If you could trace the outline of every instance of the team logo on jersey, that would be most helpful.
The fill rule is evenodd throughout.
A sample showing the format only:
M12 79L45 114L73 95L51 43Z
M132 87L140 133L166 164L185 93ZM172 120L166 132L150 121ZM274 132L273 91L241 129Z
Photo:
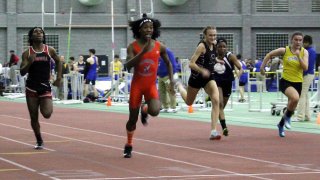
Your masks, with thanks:
M151 76L156 72L152 72L151 69L151 67L156 63L153 60L149 59L145 59L143 60L139 63L139 67L140 71L138 73L139 75L147 77L145 76Z
M211 54L209 64L215 64L215 63L216 59L215 61L216 57L215 54Z
M288 61L298 61L299 60L297 56L290 56L289 58L288 56Z

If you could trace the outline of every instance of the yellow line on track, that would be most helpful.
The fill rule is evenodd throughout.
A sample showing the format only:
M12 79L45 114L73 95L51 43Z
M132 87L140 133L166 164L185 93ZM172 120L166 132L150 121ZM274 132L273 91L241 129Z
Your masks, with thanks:
M0 169L0 172L4 172L15 171L22 170L20 169Z

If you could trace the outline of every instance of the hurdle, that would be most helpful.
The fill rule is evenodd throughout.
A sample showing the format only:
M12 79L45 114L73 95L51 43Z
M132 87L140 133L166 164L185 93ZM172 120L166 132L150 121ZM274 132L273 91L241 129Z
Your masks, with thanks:
M121 78L118 78L116 81L112 80L112 84L110 90L105 94L105 98L109 97L110 96L113 102L115 102L128 103L129 99L130 86L129 86L133 75L132 73L124 72L120 72L125 75Z
M263 109L262 98L263 89L262 88L263 85L261 84L265 81L259 81L255 78L250 78L250 73L248 73L248 111L251 112L260 112L271 111L268 109ZM257 92L259 93L259 97L258 100L255 101L258 102L258 108L254 108L253 106L253 102L254 102L251 95L252 91L252 85L256 85L256 89L261 91Z

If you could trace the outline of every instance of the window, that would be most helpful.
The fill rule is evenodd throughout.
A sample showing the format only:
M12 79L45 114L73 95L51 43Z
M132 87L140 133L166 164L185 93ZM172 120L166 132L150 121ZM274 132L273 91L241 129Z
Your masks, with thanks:
M235 53L234 50L234 42L233 37L234 39L234 34L228 33L223 34L225 33L219 33L217 36L218 38L221 37L225 38L227 41L227 45L228 51L233 52L231 53Z
M289 10L288 0L256 0L256 12L288 12Z
M266 54L272 50L276 49L280 47L286 47L284 46L288 45L288 41L289 35L287 34L276 34L272 33L266 34L268 33L264 33L262 34L256 34L256 48L257 46L256 53L256 58L263 58Z
M312 0L312 12L320 12L320 0Z
M46 34L46 44L53 47L54 48L55 48L57 54L59 54L59 36L57 35L50 35ZM23 48L24 50L28 48L29 45L28 40L28 35L23 35Z

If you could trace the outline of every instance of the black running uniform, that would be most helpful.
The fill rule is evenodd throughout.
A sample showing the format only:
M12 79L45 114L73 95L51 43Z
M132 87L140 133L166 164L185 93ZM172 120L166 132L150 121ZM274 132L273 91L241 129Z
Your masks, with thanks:
M81 64L78 62L77 61L77 66L79 70L80 75L81 74L84 74L84 70L85 68L86 62L82 61L84 62Z
M228 97L231 95L232 87L232 81L235 79L234 76L233 72L234 68L234 64L233 63L229 61L229 57L232 53L231 52L227 52L224 57L223 59L225 63L225 65L224 63L225 69L224 73L220 74L216 73L214 74L215 80L217 84L217 86L222 88L223 92L223 97Z
M216 50L215 46L211 51L209 47L205 42L202 41L198 44L203 43L204 45L206 50L205 54L200 55L196 62L196 63L200 68L204 68L210 71L210 76L207 78L203 78L201 73L198 72L191 69L191 74L188 83L189 86L199 89L205 87L205 86L210 80L214 80L214 68L213 70L214 65L216 62L215 57L216 59Z
M44 45L44 49L40 52L36 52L30 45L29 50L29 56L32 54L36 54L34 61L31 65L28 72L28 77L26 81L26 96L31 97L45 97L52 98L50 81L51 63L51 58L49 54L49 47L46 45Z

